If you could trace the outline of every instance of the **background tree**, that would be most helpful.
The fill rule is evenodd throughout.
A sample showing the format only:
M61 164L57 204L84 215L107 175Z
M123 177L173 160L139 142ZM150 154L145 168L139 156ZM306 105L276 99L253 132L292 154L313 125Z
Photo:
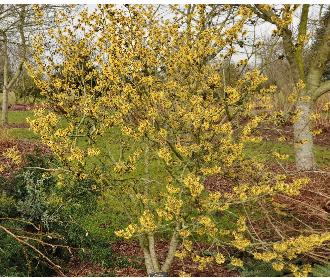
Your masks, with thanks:
M283 110L285 115L290 114L288 113L292 108L293 104L287 100L294 90L295 86L293 79L291 75L290 66L283 54L283 51L278 38L274 37L263 37L263 43L258 52L258 59L260 59L260 64L259 66L262 73L266 75L268 79L266 83L276 85L278 92L274 98L274 109L277 111Z
M3 95L2 104L2 115L1 119L2 125L8 124L8 101L9 93L11 89L17 80L21 73L23 69L23 65L25 60L26 50L26 36L24 32L24 28L27 21L26 17L28 12L26 5L0 5L1 26L0 32L2 37L3 53L3 82L2 91ZM20 50L17 69L11 78L9 75L10 66L9 57L9 37L14 34L12 33L19 34L19 43Z
M75 13L75 8L64 5L60 6L54 5L0 5L0 31L3 61L2 66L3 77L2 84L2 114L1 119L2 125L8 124L8 100L9 94L20 77L24 69L24 64L28 56L31 39L35 33L43 32L56 23L56 15L63 10L65 10Z
M293 15L299 10L299 5L284 5L280 7L276 7L269 5L256 5L250 6L251 10L259 17L272 24L276 27L275 34L282 38L283 53L290 67L290 71L293 77L294 83L297 84L301 81L305 84L304 88L300 90L296 103L296 118L294 122L294 136L296 163L297 168L301 170L312 170L315 166L315 161L313 151L313 138L310 120L314 102L322 95L330 90L330 81L322 81L322 77L330 54L330 9L326 7L324 15L320 17L317 23L319 27L312 38L310 36L308 26L310 15L310 5L306 4L301 7L300 18L298 24L298 33L295 34L291 26L294 26L293 21ZM304 57L304 52L308 46L308 42L312 42L312 47L310 51L310 62L308 66Z
M29 74L25 67L24 69L19 79L18 79L14 88L15 94L15 98L23 102L24 103L31 103L29 102L35 103L37 99L41 99L40 91L36 85L33 79Z

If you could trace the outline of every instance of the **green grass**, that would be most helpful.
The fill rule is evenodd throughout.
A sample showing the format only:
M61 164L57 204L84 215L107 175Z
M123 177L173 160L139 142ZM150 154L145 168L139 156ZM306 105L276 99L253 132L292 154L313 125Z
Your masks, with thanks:
M28 128L10 128L7 130L7 134L10 138L19 139L32 139L37 140L39 137L35 134ZM27 124L27 118L29 117L33 117L34 114L33 111L9 111L8 120L9 120L9 124Z
M39 138L39 136L37 135L32 131L28 128L10 128L8 131L8 135L10 138L17 139L21 139L38 140Z
M254 157L262 161L267 162L275 162L275 157L271 154L275 151L281 154L285 154L289 155L287 162L292 163L295 161L293 145L288 143L287 144L279 142L271 141L265 141L258 143L248 144L245 150L245 155L250 157ZM314 151L317 164L321 166L330 166L330 148L326 146L322 146L314 145Z
M9 118L9 124L18 124L27 123L27 122L26 118L31 117L33 117L34 114L33 111L9 111L8 120Z
M248 156L257 158L265 162L275 162L275 158L273 157L272 152L276 151L282 154L289 154L288 163L294 163L294 152L293 145L288 143L284 143L272 141L264 141L260 143L252 143L247 146L244 153ZM120 136L118 132L110 132L112 133L104 137L104 139L100 141L100 148L108 148L110 147L109 151L117 158L119 154L119 146ZM315 145L315 154L316 160L318 165L323 166L330 166L330 148L326 146L319 146ZM9 137L17 139L30 139L37 140L38 136L31 131L30 129L26 128L11 128L7 130ZM15 124L27 123L26 118L34 116L33 111L9 111L9 123L12 124L17 123ZM153 165L151 171L159 171L159 165ZM112 141L113 143L109 145L109 141Z

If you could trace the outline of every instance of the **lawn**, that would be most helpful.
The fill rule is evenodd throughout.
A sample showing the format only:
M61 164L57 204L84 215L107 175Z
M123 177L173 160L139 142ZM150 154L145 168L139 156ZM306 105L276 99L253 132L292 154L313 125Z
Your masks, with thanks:
M261 160L265 161L266 160L274 162L275 160L272 154L275 151L280 153L289 155L288 162L293 163L294 161L294 151L293 146L291 142L286 143L274 141L262 141L261 143L257 143L249 144L246 149L245 152L247 156L257 157ZM315 145L315 155L317 163L320 167L326 166L330 166L330 150L329 146L323 146ZM19 139L28 139L37 140L39 137L35 134L28 128L15 128L9 128L7 131L10 138ZM33 118L33 111L9 111L9 124L27 124L27 118ZM104 138L104 143L109 142L110 138L114 142L116 142L118 138L118 133L111 133L116 137L112 138L108 137L108 136ZM113 151L119 150L114 145Z

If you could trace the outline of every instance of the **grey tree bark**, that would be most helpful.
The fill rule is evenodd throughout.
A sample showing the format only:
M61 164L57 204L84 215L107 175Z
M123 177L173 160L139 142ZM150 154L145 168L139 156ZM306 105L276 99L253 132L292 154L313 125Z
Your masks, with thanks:
M24 31L25 19L26 12L25 5L20 5L19 15L18 22L18 29L21 40L21 51L22 51L18 67L13 77L9 81L9 63L8 42L8 38L5 30L1 31L3 39L4 49L3 53L4 57L4 64L3 73L4 77L3 88L3 98L2 107L1 120L1 124L4 125L8 124L8 104L9 93L11 89L19 77L22 72L24 63L26 58L26 43Z
M294 139L295 157L296 167L300 170L310 170L315 168L315 162L313 148L313 135L311 131L310 114L311 116L311 104L312 104L311 100L305 99L307 100L300 100L297 102L296 109L298 114L293 126L294 128Z
M155 249L155 241L153 232L147 235L149 236L140 236L139 239L140 246L143 252L145 261L145 265L147 272L148 276L163 276L167 274L169 270L175 256L175 253L177 249L179 241L178 240L178 230L180 225L177 223L173 230L173 233L168 246L169 248L164 262L160 266Z
M1 124L4 125L8 123L8 102L9 94L7 86L8 88L8 49L7 38L6 34L3 34L4 48L3 53L4 51L4 56L3 75L3 89L2 107L1 120Z
M296 167L300 170L313 170L316 166L313 148L313 136L311 126L310 119L315 101L323 94L330 91L330 82L321 82L323 73L324 73L326 63L330 57L330 10L328 10L323 19L321 28L320 28L315 40L311 64L307 72L305 80L306 86L306 90L302 92L301 96L298 100L296 108L299 116L294 124L294 135L295 151Z

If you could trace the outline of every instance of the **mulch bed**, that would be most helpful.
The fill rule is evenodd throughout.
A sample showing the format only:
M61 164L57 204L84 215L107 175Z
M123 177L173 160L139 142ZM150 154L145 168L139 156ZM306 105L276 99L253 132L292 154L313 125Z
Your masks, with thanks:
M144 265L143 253L139 246L138 242L133 240L129 241L120 240L112 244L112 251L119 257L125 257L129 263L129 266L119 266L111 268L105 268L94 264L76 261L71 262L69 265L70 271L68 275L71 276L77 276L98 275L104 273L112 273L117 276L126 277L145 277L147 274ZM214 262L210 264L203 270L198 270L198 265L190 260L192 259L186 259L182 261L177 258L175 258L169 273L170 278L179 276L181 269L195 277L238 277L240 273L228 270L223 265L219 265ZM159 241L156 245L156 252L160 259L160 261L164 261L167 253L167 241Z
M37 105L35 104L12 104L14 105L10 105L9 108L10 111L29 111L35 109Z
M284 137L286 138L286 142L291 143L293 143L293 126L291 125L285 125L287 126L279 127L261 127L258 129L259 133L263 138L266 141L274 141L283 136ZM320 131L321 129L321 133L314 136L313 139L315 145L325 146L329 146L330 144L330 124L326 125L319 125L313 128Z
M9 139L2 139L0 142L0 165L4 166L7 170L0 174L4 177L8 178L15 174L15 173L25 165L27 160L27 156L34 154L37 152L41 154L52 154L49 148L42 144L37 142L27 140ZM18 166L12 161L3 155L7 149L15 148L19 153L22 158L22 162Z
M8 124L7 124L3 127L8 128L28 128L31 126L27 123L10 123Z
M96 276L100 276L106 272L106 269L94 263L88 262L84 262L77 260L79 259L74 258L69 262L68 266L67 266L70 270L67 276L73 277L77 277Z

